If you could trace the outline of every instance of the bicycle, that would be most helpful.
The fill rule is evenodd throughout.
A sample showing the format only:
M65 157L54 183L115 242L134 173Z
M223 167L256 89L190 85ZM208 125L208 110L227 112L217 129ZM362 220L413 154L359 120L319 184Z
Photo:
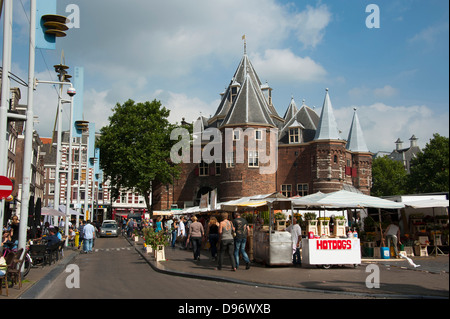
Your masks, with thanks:
M25 277L26 277L29 272L30 271L33 264L33 261L31 257L28 252L28 248L26 248L25 253L25 258L26 258L23 265L23 272L22 276ZM4 246L2 256L5 257L10 252L16 253L17 252L17 248L12 248L14 247L14 243L5 243Z

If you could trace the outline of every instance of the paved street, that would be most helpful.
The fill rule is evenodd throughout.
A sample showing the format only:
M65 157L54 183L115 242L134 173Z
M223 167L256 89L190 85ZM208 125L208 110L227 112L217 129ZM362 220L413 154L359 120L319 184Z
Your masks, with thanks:
M117 238L101 238L96 240L93 254L75 254L65 268L75 265L79 267L80 288L67 288L66 281L70 283L72 272L61 271L59 275L51 279L48 286L38 292L34 298L45 299L57 298L70 299L177 299L189 300L196 299L222 300L227 299L359 299L386 298L448 298L448 255L438 258L414 259L422 264L420 270L408 269L405 261L392 260L373 263L380 269L380 289L370 289L366 287L365 280L369 274L366 270L371 263L365 262L355 269L351 267L340 267L327 270L310 267L297 268L291 267L266 267L256 264L249 270L239 269L236 273L229 270L226 263L222 272L214 269L215 264L207 258L207 252L203 251L201 262L194 262L190 251L166 248L166 261L156 263L151 255L142 252L142 243L132 244L122 237Z
M243 285L186 278L156 273L125 239L120 238L104 238L96 239L94 250L93 254L79 254L73 262L80 267L80 288L67 288L66 283L69 273L62 272L50 286L40 293L39 298L46 299L84 299L100 298L115 299L180 299L265 299L292 298L297 299L344 298L348 300L348 296L324 294L319 292L315 293L268 288L262 288Z

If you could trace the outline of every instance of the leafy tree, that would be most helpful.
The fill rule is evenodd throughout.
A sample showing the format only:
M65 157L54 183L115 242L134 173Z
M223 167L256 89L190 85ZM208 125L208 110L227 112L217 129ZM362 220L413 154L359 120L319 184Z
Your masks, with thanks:
M385 156L379 157L373 160L372 165L372 175L373 185L371 191L371 195L376 196L380 196L401 195L406 193L407 172L401 162L393 160Z
M152 185L160 183L165 184L172 184L174 179L179 176L179 168L170 161L170 150L175 141L170 140L170 133L176 126L169 123L168 118L170 111L163 107L160 101L154 100L152 102L136 103L132 100L128 100L121 106L118 102L113 109L113 115L109 117L110 124L102 128L100 138L96 141L101 153L100 165L105 174L110 177L113 199L118 197L120 189L132 189L144 196L148 212L152 213L149 200Z
M408 181L408 184L411 191L417 193L442 192L449 192L449 138L440 135L436 133L423 150L411 162L410 173Z

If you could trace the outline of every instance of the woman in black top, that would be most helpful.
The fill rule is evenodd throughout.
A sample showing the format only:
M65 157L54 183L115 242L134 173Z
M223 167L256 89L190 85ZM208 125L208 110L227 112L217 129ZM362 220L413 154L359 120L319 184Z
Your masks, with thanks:
M219 224L216 218L215 217L211 217L208 224L208 235L210 246L211 258L212 256L213 261L215 261L217 256L217 245L219 238Z

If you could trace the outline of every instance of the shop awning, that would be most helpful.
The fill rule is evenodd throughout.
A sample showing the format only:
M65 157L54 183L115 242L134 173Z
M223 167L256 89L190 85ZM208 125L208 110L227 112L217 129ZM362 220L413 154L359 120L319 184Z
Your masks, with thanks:
M411 201L401 202L406 206L408 206L414 208L430 208L445 207L449 207L449 200L433 199L426 199L428 200L423 200Z
M41 215L48 216L57 216L64 217L65 215L65 213L59 211L49 207L45 207L41 208Z
M405 207L404 203L400 203L363 194L351 192L344 190L334 192L325 194L323 193L318 193L296 199L292 199L294 208L316 207L335 208L373 208L396 209L404 208Z

